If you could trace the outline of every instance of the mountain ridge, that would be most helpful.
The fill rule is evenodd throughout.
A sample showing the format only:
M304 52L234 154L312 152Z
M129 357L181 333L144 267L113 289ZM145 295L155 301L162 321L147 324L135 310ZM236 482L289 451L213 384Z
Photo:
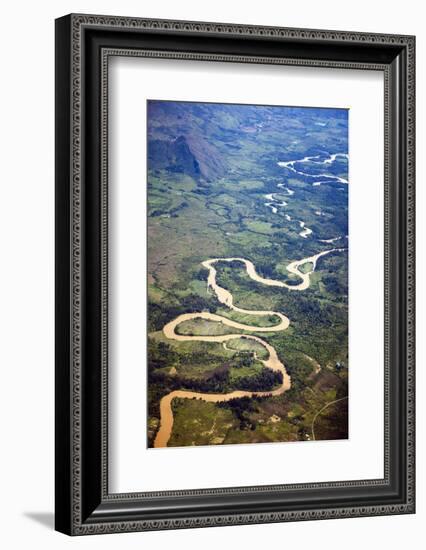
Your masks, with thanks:
M158 170L165 169L171 172L181 173L189 175L199 182L210 182L223 176L226 170L225 165L218 150L201 137L197 136L186 136L182 134L175 139L158 139L150 140L148 146L148 153L149 165L151 169Z

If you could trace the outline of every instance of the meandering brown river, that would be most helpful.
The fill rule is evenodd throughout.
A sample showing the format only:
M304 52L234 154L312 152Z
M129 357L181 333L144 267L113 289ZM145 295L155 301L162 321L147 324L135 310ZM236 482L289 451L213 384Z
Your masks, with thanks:
M163 333L169 339L181 341L198 341L224 343L234 339L246 339L255 341L261 344L268 352L268 359L258 359L266 367L272 370L281 372L283 381L279 388L269 391L249 391L237 390L223 394L203 393L184 390L175 390L163 397L160 402L160 426L154 441L154 448L166 447L172 432L174 419L172 409L172 402L174 398L198 399L208 402L222 402L241 397L279 396L291 388L291 380L284 365L280 360L274 347L256 335L237 333L211 336L207 335L183 335L175 333L177 326L183 322L195 319L203 319L218 322L241 331L260 332L274 332L287 330L290 322L288 318L280 312L258 310L246 310L233 305L233 297L231 293L217 284L215 264L222 262L240 262L244 264L249 277L255 281L265 285L286 288L290 290L302 291L308 288L310 284L310 276L314 271L319 258L332 252L344 250L343 248L333 248L310 257L292 262L286 268L288 272L297 275L301 280L300 284L290 285L282 281L271 279L265 279L258 274L253 263L243 258L214 258L205 261L201 264L209 270L207 281L207 286L214 291L220 303L235 311L245 314L257 316L277 316L281 321L274 326L262 327L248 325L234 321L220 315L207 312L188 313L180 315L163 327ZM311 269L306 273L301 272L299 268L305 264L312 264Z

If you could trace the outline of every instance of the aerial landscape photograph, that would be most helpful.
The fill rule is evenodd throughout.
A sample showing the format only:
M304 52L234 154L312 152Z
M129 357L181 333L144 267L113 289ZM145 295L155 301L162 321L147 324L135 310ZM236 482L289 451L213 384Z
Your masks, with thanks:
M348 220L349 186L348 109L332 108L147 100L148 312L148 334L147 371L147 447L154 448L265 443L308 442L348 439L348 275L349 233Z

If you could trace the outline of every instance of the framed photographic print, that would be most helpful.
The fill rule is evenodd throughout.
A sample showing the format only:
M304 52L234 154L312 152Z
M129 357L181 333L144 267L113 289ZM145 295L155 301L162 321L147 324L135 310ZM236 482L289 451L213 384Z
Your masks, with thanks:
M414 513L414 36L404 36L71 14L56 21L56 529L72 535L409 513Z

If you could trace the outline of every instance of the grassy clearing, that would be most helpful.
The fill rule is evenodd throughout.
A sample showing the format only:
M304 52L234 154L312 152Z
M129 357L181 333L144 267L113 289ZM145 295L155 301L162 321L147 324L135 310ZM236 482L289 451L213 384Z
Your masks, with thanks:
M313 268L313 264L312 262L308 262L299 266L298 270L305 274L311 272Z
M262 363L256 362L249 366L243 366L236 368L234 367L229 370L230 377L231 382L236 388L240 387L238 385L239 380L243 378L254 376L262 371L263 367Z
M281 321L278 316L270 315L262 316L264 315L255 315L245 314L225 308L218 308L216 313L234 321L244 324L256 327L265 327L272 326L279 324Z
M231 412L224 409L220 409L213 404L198 400L180 399L173 400L174 419L173 432L168 444L169 447L222 444L228 431L233 426L235 421Z
M214 336L228 334L233 334L237 332L237 330L222 323L203 319L193 319L182 323L177 326L176 332L181 335L210 336Z
M268 222L257 221L253 220L248 220L244 222L246 227L249 231L266 235L270 235L274 233L275 232L273 228L272 229L272 224Z
M226 343L226 348L237 351L250 351L255 352L257 357L260 359L267 359L269 355L267 349L259 343L255 341L250 339L241 338L231 340Z

